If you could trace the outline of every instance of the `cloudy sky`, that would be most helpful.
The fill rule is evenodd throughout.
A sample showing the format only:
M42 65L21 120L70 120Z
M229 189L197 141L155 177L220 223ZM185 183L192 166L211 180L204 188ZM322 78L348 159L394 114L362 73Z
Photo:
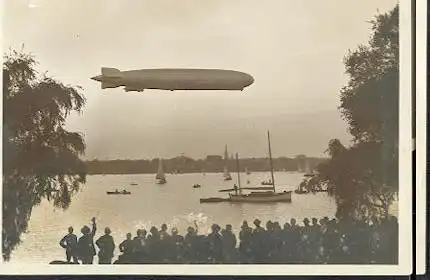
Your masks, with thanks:
M312 156L322 156L331 138L338 138L346 142L350 139L338 110L340 88L347 82L342 61L347 51L368 40L370 33L369 21L378 11L385 12L394 7L397 1L389 0L300 0L138 0L5 0L3 9L3 48L20 48L24 43L24 50L33 53L40 63L38 68L65 83L82 85L87 102L84 113L70 118L68 128L84 133L87 146L86 158L93 159L173 157L182 154L198 158L210 154L222 154L225 143L232 152L238 152L243 157L267 155L266 130L271 130L274 156L294 156L302 153ZM100 90L100 84L88 78L99 74L102 66L113 67L123 70L164 67L215 68L229 69L247 72L255 78L255 83L241 92L170 92L147 90L142 93L125 92L121 89Z

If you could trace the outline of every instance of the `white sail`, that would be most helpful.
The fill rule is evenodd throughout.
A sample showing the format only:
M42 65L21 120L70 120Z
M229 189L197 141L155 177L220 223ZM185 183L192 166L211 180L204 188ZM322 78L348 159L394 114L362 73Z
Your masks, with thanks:
M228 170L227 166L224 166L224 172L223 176L226 178L230 178L231 176Z
M162 161L163 160L159 159L159 163L158 170L156 177L156 179L161 180L165 180L165 174L163 168Z
M305 173L308 174L312 174L312 171L310 167L309 161L307 158L305 161Z

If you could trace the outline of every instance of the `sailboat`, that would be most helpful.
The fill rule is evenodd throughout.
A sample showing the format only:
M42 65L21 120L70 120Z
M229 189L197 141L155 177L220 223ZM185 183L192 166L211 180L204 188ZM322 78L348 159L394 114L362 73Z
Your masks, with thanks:
M156 176L157 184L165 184L167 182L165 176L165 174L163 168L162 161L163 160L159 159L159 163L157 175Z
M245 168L245 172L248 176L249 175L252 173L247 169L249 168Z
M228 157L227 144L225 147L224 158L225 162L223 175L224 179L224 181L228 181L232 180L232 178L228 170L227 163L228 165Z
M239 167L239 161L238 154L236 154L236 158L237 166L238 186L232 189L220 190L220 192L229 192L229 198L226 199L218 198L201 199L200 202L216 202L227 201L235 203L260 203L283 202L291 202L292 191L276 192L275 185L275 180L273 170L270 141L270 133L268 132L269 153L271 172L272 181L273 183L271 187L250 187L242 188L241 185ZM252 191L248 194L243 194L243 190L263 190L256 192L257 191ZM234 191L234 194L230 193Z
M224 176L224 181L228 181L233 179L232 178L227 168L227 166L225 166L224 169L223 178Z
M305 166L305 172L304 176L307 177L313 177L315 175L313 171L314 170L311 170L309 162L309 161L306 157Z

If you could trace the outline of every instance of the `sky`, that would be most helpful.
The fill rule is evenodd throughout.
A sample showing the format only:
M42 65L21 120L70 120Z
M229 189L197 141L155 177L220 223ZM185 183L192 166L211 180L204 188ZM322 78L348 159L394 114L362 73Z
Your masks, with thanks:
M87 102L82 114L70 116L67 125L68 129L83 133L87 146L85 158L90 159L108 159L171 158L182 154L195 158L202 158L209 154L222 154L227 144L231 153L238 152L241 157L263 157L267 155L267 129L271 132L272 155L292 157L296 155L323 156L330 139L337 138L346 143L351 140L338 109L340 89L349 81L344 72L343 58L348 52L367 42L371 33L370 21L376 13L390 11L398 2L391 0L265 0L93 0L7 0L3 2L3 52L10 48L20 49L24 43L24 51L33 53L39 63L38 69L66 84L81 85ZM146 90L142 93L126 92L121 88L101 90L99 83L89 78L99 74L102 66L126 70L150 68L216 68L242 71L254 76L255 83L243 91L171 91Z

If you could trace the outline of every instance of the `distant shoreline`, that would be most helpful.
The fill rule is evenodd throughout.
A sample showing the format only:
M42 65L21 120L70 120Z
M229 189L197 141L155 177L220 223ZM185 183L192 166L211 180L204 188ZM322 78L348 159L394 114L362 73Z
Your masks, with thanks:
M170 159L162 159L163 168L165 173L177 174L200 173L223 173L226 166L229 172L237 172L237 164L235 159L229 158L226 159L218 155L211 155L203 159L199 159L195 160L191 158L183 156ZM157 172L159 163L158 159L142 160L97 160L85 161L87 174L153 174ZM288 172L305 172L306 166L313 170L317 168L319 164L327 160L324 158L312 158L300 155L294 158L290 158L282 157L273 159L273 167L275 172L281 171ZM240 160L240 172L270 172L270 164L268 158L244 158Z

